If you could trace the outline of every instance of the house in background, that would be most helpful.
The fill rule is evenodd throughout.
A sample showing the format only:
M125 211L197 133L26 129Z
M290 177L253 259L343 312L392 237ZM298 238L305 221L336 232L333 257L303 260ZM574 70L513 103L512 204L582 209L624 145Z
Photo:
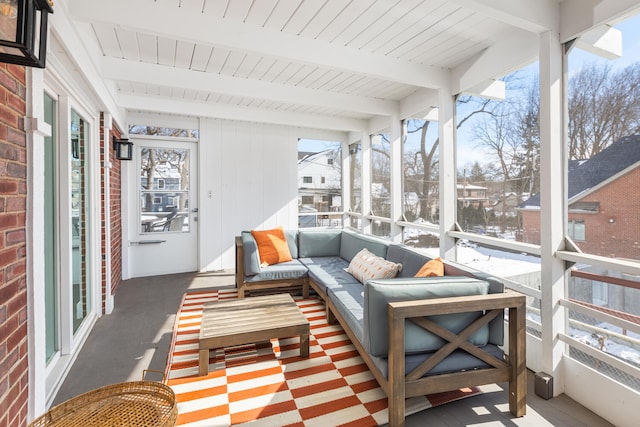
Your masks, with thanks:
M568 235L583 252L614 258L640 259L640 244L635 237L640 225L640 134L621 138L587 161L571 161L568 171ZM536 194L521 204L519 208L522 214L523 226L522 240L526 243L540 244L540 195Z
M339 151L332 149L328 149L320 152L298 152L298 204L300 212L317 212L340 211L342 204L341 193L342 195L342 178Z

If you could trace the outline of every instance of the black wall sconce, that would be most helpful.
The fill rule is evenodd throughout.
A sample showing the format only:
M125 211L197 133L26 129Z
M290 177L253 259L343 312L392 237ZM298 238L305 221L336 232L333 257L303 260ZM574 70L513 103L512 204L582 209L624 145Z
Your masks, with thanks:
M0 62L9 63L33 67L45 68L47 33L47 18L49 13L53 13L52 5L54 0L0 0Z
M116 158L120 160L132 160L133 150L133 143L126 139L119 139L114 136L113 139L113 148L116 152Z

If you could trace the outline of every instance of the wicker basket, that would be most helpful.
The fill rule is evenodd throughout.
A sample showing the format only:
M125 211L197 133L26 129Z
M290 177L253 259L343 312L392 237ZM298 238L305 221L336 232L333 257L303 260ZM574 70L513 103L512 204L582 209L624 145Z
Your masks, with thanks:
M174 426L177 418L177 406L174 392L171 388L161 383L152 381L136 381L115 384L99 388L75 397L52 408L46 413L31 423L29 427L54 427L129 426Z

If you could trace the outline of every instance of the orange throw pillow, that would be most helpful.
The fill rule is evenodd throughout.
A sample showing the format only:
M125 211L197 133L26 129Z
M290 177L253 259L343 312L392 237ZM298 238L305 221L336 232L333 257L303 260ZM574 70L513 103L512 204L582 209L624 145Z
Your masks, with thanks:
M415 277L425 277L444 276L444 265L440 257L431 260L425 263L416 274Z
M251 233L257 243L261 266L262 267L292 260L292 258L286 239L283 228L278 226L277 228L263 231L252 230Z

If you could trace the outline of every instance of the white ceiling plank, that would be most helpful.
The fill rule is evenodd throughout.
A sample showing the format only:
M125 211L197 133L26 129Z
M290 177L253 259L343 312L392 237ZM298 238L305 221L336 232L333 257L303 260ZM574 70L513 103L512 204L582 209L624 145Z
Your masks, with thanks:
M269 82L272 82L277 79L284 70L289 66L290 62L283 60L278 60L273 63L271 67L266 71L262 79Z
M227 59L230 54L231 53L229 49L216 47L214 48L209 60L206 71L210 73L219 74Z
M300 35L314 39L318 37L322 31L326 29L351 3L343 0L327 0L321 9L317 13L313 19L301 30Z
M243 22L247 16L253 0L233 0L228 2L224 17L230 19L237 21Z
M377 2L373 3L369 2L369 7L353 20L350 25L341 32L332 42L336 44L346 46L362 32L368 28L375 25L377 20L382 16L390 12L394 5L389 2Z
M369 7L371 2L368 0L352 0L336 17L316 36L318 39L330 42L334 42L337 37L350 26L354 19L364 13Z
M279 84L275 84L208 73L200 73L169 67L161 67L138 62L133 63L125 60L109 58L103 58L102 63L104 79L133 81L164 86L172 85L179 88L201 90L206 87L210 92L250 97L262 97L283 102L308 105L317 105L345 110L371 114L394 114L397 110L399 103L380 99L353 96Z
M288 85L292 84L291 82L295 77L303 68L304 64L295 63L290 63L273 81L273 83Z
M318 68L314 66L308 65L303 65L292 77L287 80L286 84L297 86L306 87L304 84L300 83L308 78L307 77L314 73Z
M234 75L235 77L248 78L250 74L254 71L257 66L261 61L262 57L258 55L254 54L247 54L244 58L238 69Z
M195 12L202 12L204 8L204 5L206 0L179 0L178 3L179 7L188 10Z
M368 50L378 53L385 54L404 42L411 39L414 35L418 33L422 27L420 23L428 22L430 16L434 14L436 10L442 6L441 2L433 1L427 1L417 7L395 23L377 37L370 41L366 46Z
M157 48L157 37L152 35L141 33L136 33L137 38L137 42L139 49L140 60L144 62L153 63L158 63Z
M276 58L262 56L259 61L251 72L248 76L248 78L256 79L261 80L268 71L274 64L277 61Z
M232 76L234 75L242 63L246 55L245 53L235 51L229 52L229 54L221 70L220 69L220 74Z
M415 64L349 48L320 40L311 40L278 31L236 23L199 13L192 13L181 8L169 7L163 3L143 4L121 0L113 0L107 3L95 0L88 0L74 3L74 12L77 18L92 21L118 22L123 28L136 29L140 31L168 35L177 39L206 42L216 46L222 46L243 51L284 58L325 67L329 67L396 81L416 86L437 88L448 85L449 76L446 69ZM128 14L121 14L118 10L128 10ZM143 21L138 16L146 16Z
M282 31L282 30L293 15L300 4L300 0L280 0L275 6L264 25L265 28L269 28L278 31Z
M302 80L298 82L297 86L304 87L310 87L313 83L319 79L328 72L328 70L317 67L315 69L305 76Z
M310 22L322 8L326 0L318 1L308 2L302 2L286 24L283 30L294 34L299 35Z
M312 82L309 88L314 89L321 89L330 82L335 79L339 77L342 73L339 71L328 69L321 76Z
M213 50L211 47L200 44L196 44L193 54L192 62L190 68L195 71L205 71L211 55Z
M392 7L378 18L374 24L370 25L358 34L350 43L350 47L371 51L375 50L368 45L378 39L386 40L391 37L390 33L393 34L393 27L397 25L406 25L405 21L411 17L420 14L416 9L424 0L404 0L402 7L396 6Z
M182 41L178 41L176 46L175 61L175 66L181 68L189 69L191 65L192 60L195 47L194 43Z
M419 49L428 44L428 40L435 34L438 34L440 28L447 29L442 26L442 21L456 13L460 8L456 5L452 3L446 3L433 11L423 20L422 25L416 25L415 27L418 32L409 39L385 53L387 55L396 58L402 58L411 54L414 50Z
M516 1L510 0L450 0L453 2L468 9L481 13L486 16L527 31L535 33L539 33L550 30L555 31L559 31L558 10L558 2L554 0L520 0Z
M204 6L202 10L202 13L208 16L219 17L219 18L223 17L227 7L227 1L215 0L205 0Z
M164 37L158 37L158 63L162 65L168 65L172 66L175 64L176 46L176 40Z
M245 23L262 27L265 23L272 11L274 6L279 0L261 0L259 1L254 1L251 6L247 16L245 20Z
M123 58L130 60L136 61L140 60L140 56L138 50L138 42L135 32L116 27L115 30L121 50Z
M122 58L123 56L117 36L113 25L101 23L93 23L92 27L102 49L104 55L113 57Z

